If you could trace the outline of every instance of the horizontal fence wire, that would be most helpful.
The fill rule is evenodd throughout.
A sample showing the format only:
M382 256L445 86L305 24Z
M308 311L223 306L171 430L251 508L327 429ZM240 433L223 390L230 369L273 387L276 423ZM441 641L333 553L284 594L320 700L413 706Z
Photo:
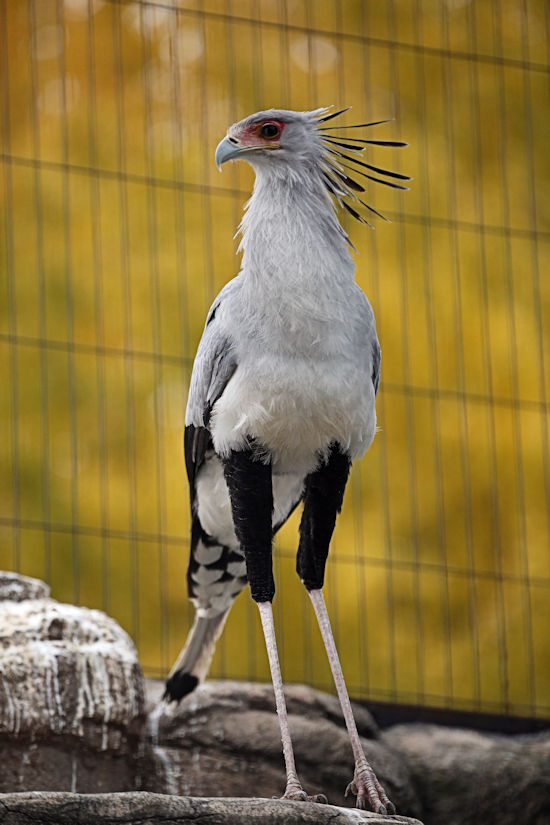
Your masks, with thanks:
M356 0L139 0L0 0L0 187L2 192L0 357L8 392L1 393L0 567L47 579L55 598L106 610L132 635L146 674L162 678L171 667L193 618L185 587L190 525L182 446L185 405L192 364L208 308L219 289L239 270L234 235L254 178L243 163L215 169L214 150L229 124L259 109L354 105L342 123L391 119L375 136L409 141L408 150L374 149L370 159L413 176L410 192L369 190L369 203L392 219L370 231L341 218L357 249L357 280L373 304L383 353L377 436L368 456L354 466L330 555L325 593L350 691L360 699L549 718L550 712L550 472L548 406L550 328L548 164L549 8L542 0L360 2ZM295 566L298 515L293 516L276 539L276 626L285 678L332 691L330 672ZM211 669L214 677L268 679L269 673L257 612L246 591L235 602Z

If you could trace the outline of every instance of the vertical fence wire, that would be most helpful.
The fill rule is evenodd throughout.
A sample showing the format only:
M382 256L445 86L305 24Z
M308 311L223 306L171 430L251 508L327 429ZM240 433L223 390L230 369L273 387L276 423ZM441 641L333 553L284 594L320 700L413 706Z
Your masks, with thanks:
M467 596L468 631L471 642L471 671L473 675L472 696L473 707L479 710L480 704L479 654L479 644L476 623L476 606L474 546L472 511L471 469L468 450L461 450L459 459L462 500L464 504L463 514L468 575ZM457 224L457 206L456 181L454 167L454 138L452 102L454 93L452 75L448 60L442 61L443 87L447 93L444 99L445 142L447 149L445 161L448 172L447 187L447 213L452 224ZM451 229L447 233L450 245L451 279L454 286L452 295L453 313L453 327L458 356L457 386L460 392L465 392L466 382L463 353L464 347L462 320L463 316L460 281L461 274L458 262L457 233ZM468 430L468 405L462 402L458 406L459 420L458 429L460 442L466 445ZM442 11L441 18L442 41L446 49L450 49L449 16Z

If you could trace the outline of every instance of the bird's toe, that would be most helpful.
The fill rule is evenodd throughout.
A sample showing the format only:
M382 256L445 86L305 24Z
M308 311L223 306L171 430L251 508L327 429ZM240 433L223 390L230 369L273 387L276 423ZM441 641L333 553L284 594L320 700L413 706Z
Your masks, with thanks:
M307 801L322 804L328 804L328 798L323 794L308 795L300 785L290 784L286 788L283 797L280 799L295 801Z
M317 794L313 795L308 795L307 799L309 800L307 801L314 802L320 804L328 804L328 798L323 794Z
M287 785L284 795L280 798L295 801L306 801L309 799L307 794L300 785Z
M348 796L350 792L357 796L356 807L365 811L369 806L373 811L382 815L391 814L395 814L395 807L388 797L384 789L378 780L371 767L367 764L356 771L354 778L348 785L345 792L345 796Z

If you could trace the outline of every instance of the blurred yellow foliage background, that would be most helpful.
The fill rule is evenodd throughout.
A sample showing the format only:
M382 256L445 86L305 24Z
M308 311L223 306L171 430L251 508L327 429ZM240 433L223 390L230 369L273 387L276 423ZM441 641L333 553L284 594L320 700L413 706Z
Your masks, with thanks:
M368 160L413 175L412 191L401 193L371 184L368 201L393 220L370 230L342 218L357 248L357 278L374 306L383 353L383 377L378 403L380 433L365 460L355 466L329 560L326 594L351 692L357 697L541 716L550 715L550 487L548 409L550 343L549 220L549 6L542 0L316 0L39 0L0 0L1 361L6 388L1 394L0 567L46 578L55 598L104 608L134 636L146 673L164 676L181 646L192 617L185 586L189 517L182 449L183 419L191 364L208 308L218 289L238 271L234 233L253 178L245 163L215 170L213 151L230 123L262 108L354 107L342 123L395 119L372 130L372 137L409 140L408 150L373 148ZM284 678L332 689L324 651L294 567L298 514L278 537L276 617ZM212 668L213 676L267 679L269 674L256 609L245 591L234 607Z

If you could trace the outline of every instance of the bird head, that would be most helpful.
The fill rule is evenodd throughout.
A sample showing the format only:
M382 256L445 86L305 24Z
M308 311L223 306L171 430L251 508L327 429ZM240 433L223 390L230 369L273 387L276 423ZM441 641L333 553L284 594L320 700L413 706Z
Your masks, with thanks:
M361 156L368 146L400 147L408 145L399 141L377 140L338 134L339 130L352 130L379 125L387 120L348 126L334 126L328 122L349 110L347 108L330 114L330 107L305 112L272 109L256 113L230 126L226 136L217 146L215 160L218 167L230 160L247 160L258 171L270 170L274 173L305 175L309 180L316 178L330 195L357 220L370 225L357 208L362 206L380 217L384 217L360 198L358 193L366 192L365 186L356 179L357 175L393 188L402 189L409 188L396 180L411 180L407 175L389 171L365 162Z
M227 136L217 145L215 159L219 169L225 161L242 159L246 160L255 168L269 166L280 168L284 166L319 162L322 152L322 148L316 126L316 118L327 110L321 109L310 112L300 112L272 109L254 114L228 128Z

